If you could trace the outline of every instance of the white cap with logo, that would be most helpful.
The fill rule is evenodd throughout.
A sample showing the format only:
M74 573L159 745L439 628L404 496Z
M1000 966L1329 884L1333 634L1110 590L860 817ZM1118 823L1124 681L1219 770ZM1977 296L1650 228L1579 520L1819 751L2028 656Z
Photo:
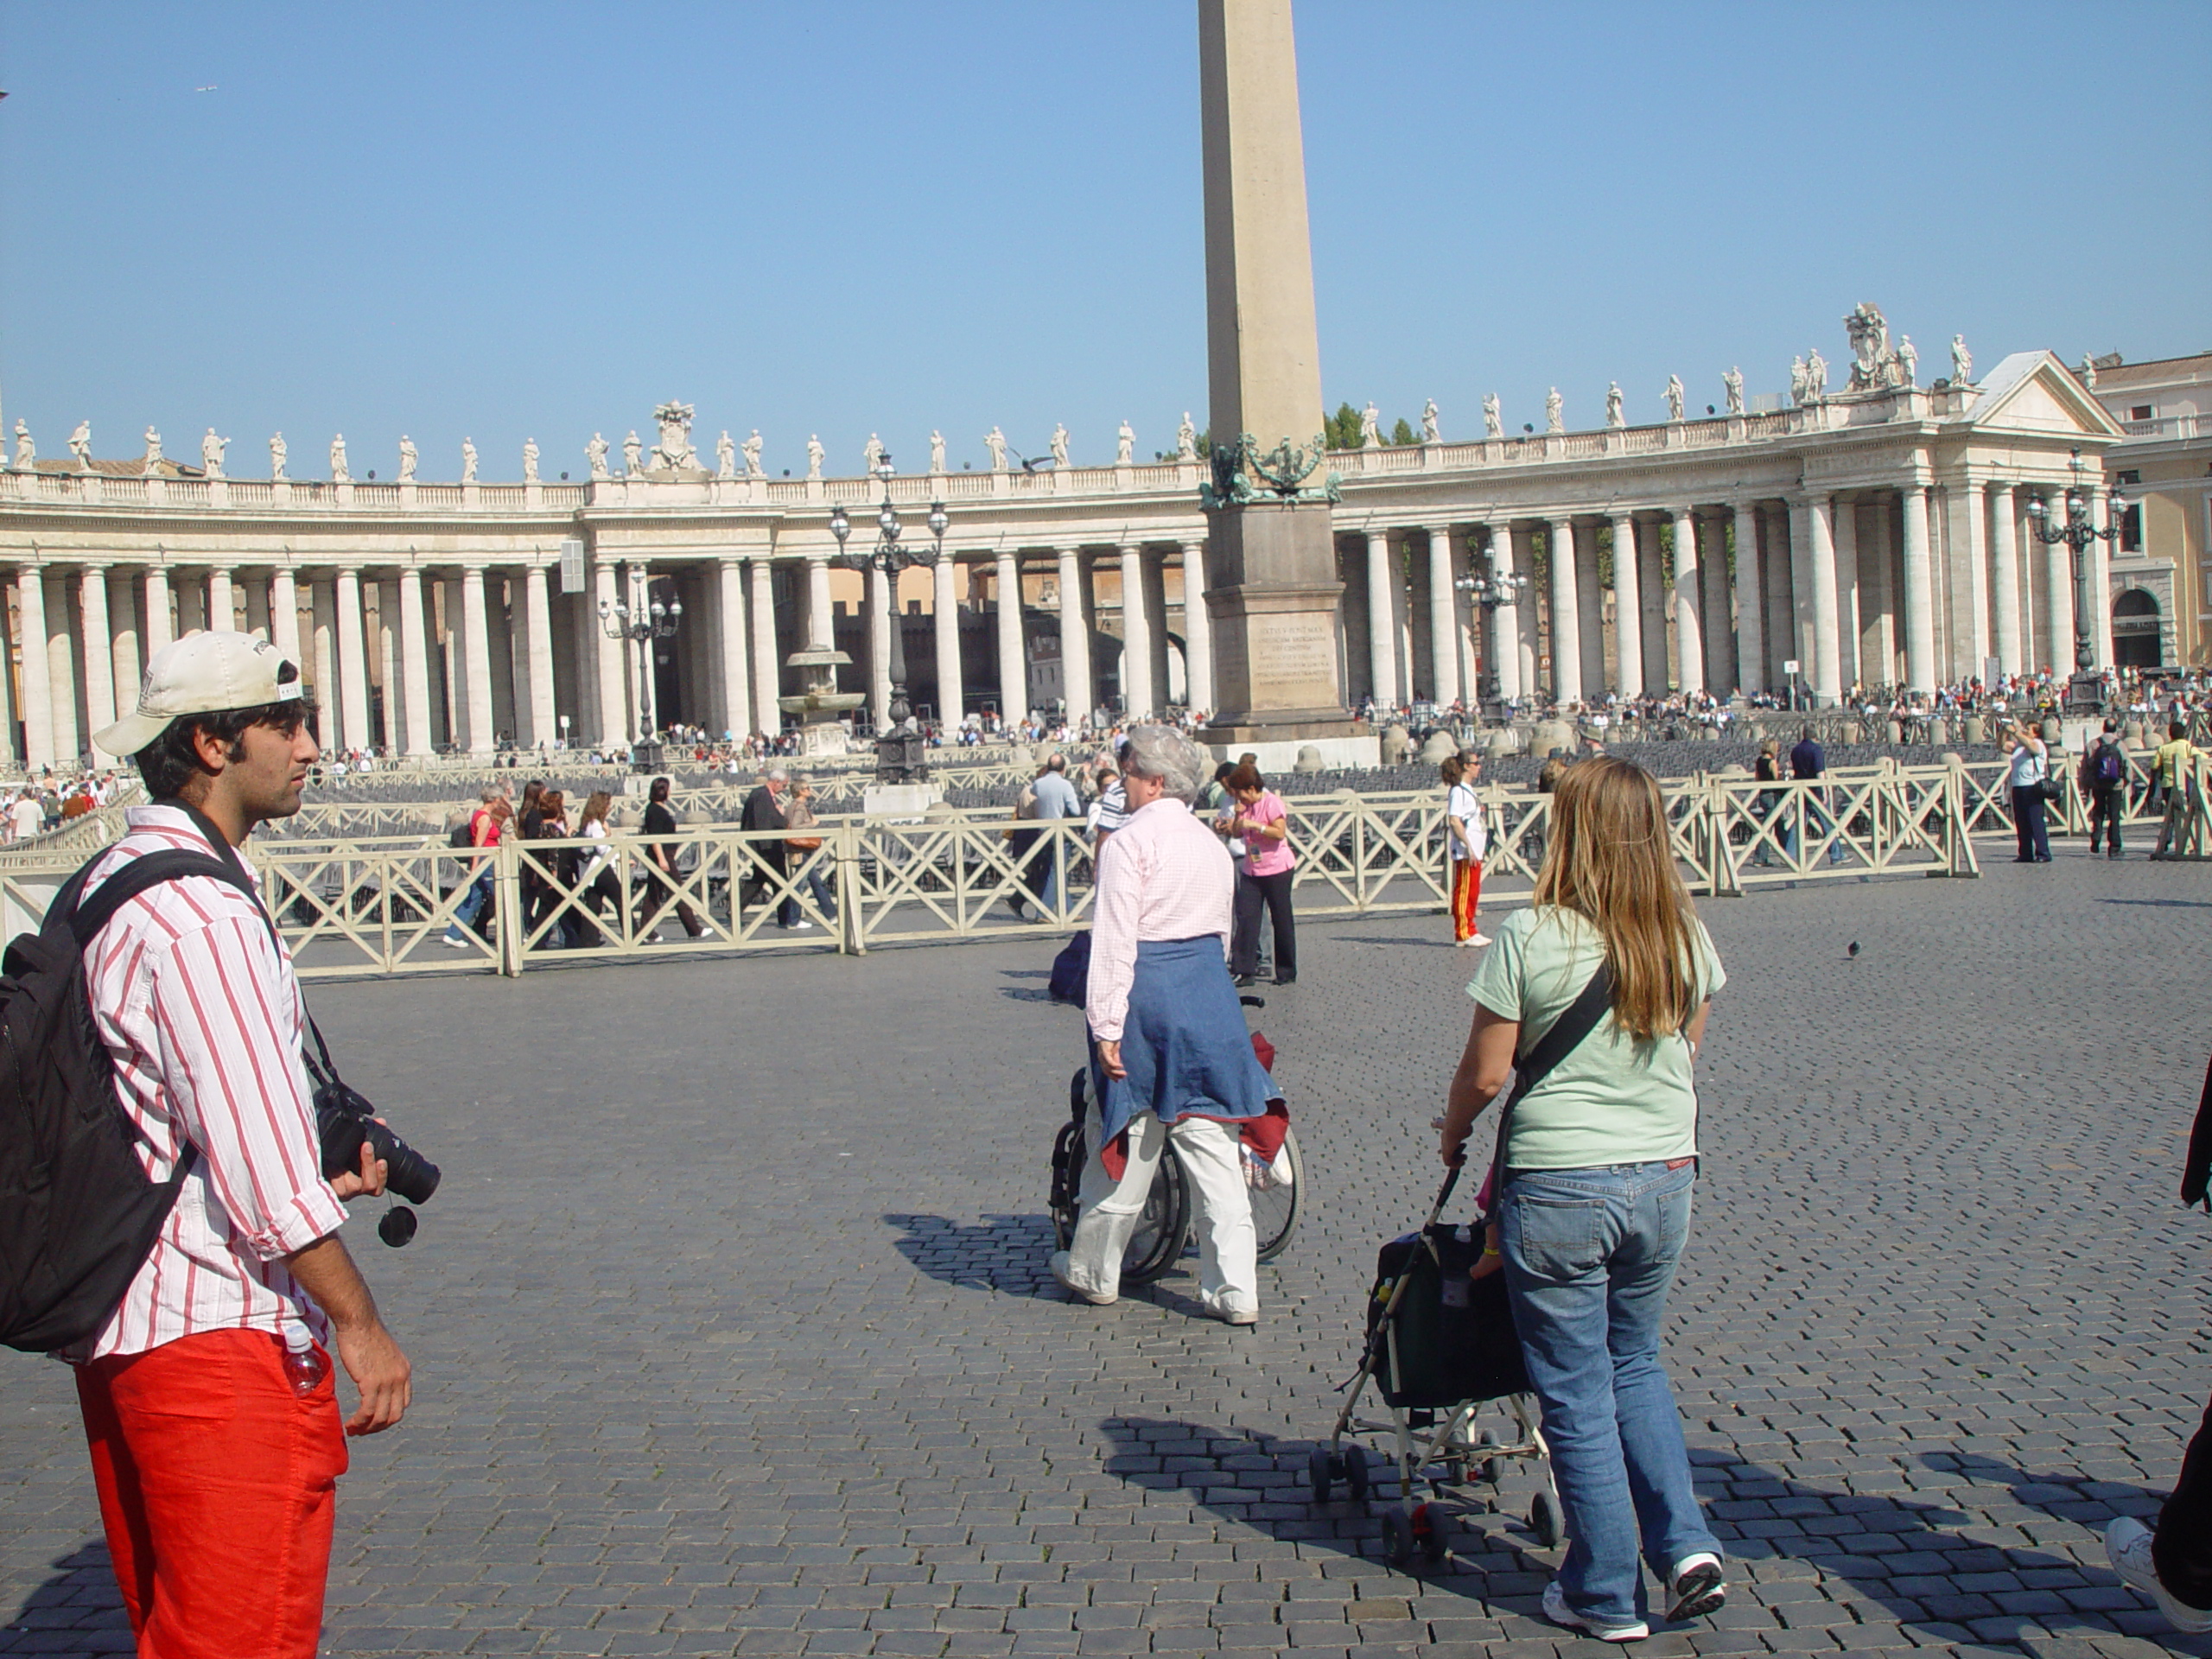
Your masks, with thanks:
M136 712L92 735L95 745L111 755L128 758L153 743L178 716L258 707L300 698L303 693L299 670L266 640L247 633L209 631L193 633L173 642L154 656L144 676Z

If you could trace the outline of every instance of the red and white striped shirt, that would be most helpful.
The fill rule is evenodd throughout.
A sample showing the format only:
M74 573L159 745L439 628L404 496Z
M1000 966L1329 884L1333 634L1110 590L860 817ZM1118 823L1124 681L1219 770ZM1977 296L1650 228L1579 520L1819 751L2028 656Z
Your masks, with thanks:
M152 1179L167 1180L189 1143L198 1153L152 1251L85 1357L138 1353L206 1331L243 1327L279 1332L287 1320L301 1320L327 1342L327 1323L280 1259L338 1230L347 1214L321 1173L309 1081L302 1060L305 1016L290 960L256 904L234 887L209 877L189 877L157 886L124 906L91 944L84 963L94 1020L113 1057L121 1103L143 1139L138 1153ZM170 849L210 851L207 840L181 809L152 805L127 810L128 833L95 867L86 893L133 858Z

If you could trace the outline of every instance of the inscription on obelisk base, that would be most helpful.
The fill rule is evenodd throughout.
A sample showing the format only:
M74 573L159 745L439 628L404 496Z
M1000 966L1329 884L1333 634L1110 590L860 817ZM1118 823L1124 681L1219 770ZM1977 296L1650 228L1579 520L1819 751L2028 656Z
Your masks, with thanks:
M1286 770L1300 747L1314 742L1332 765L1373 759L1377 741L1343 708L1338 640L1338 582L1330 505L1335 484L1321 472L1322 410L1294 45L1289 0L1198 0L1207 272L1210 429L1216 458L1207 499L1206 604L1212 622L1217 706L1200 739L1221 753L1259 749L1263 766Z

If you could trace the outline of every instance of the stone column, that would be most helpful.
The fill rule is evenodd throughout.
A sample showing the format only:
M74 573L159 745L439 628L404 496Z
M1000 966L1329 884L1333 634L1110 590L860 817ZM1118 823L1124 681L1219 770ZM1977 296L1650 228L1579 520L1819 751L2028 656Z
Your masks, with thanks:
M524 569L524 586L529 721L528 741L550 746L559 740L556 701L552 631L546 567L534 562Z
M956 557L947 553L932 569L932 619L937 670L938 721L947 731L957 728L964 715L965 690L961 653L960 610L955 590L958 568Z
M1062 662L1065 696L1071 722L1080 724L1094 709L1088 623L1084 610L1082 587L1084 575L1081 549L1070 545L1057 550Z
M1761 506L1759 515L1765 579L1764 620L1767 647L1766 665L1770 689L1785 690L1787 680L1782 664L1799 655L1791 583L1792 558L1788 508L1770 502Z
M145 601L144 620L145 655L149 664L153 656L175 640L175 635L168 571L163 566L149 566L145 572ZM288 659L298 664L296 616L293 620L290 650L286 654Z
M755 556L749 563L750 602L753 685L752 730L771 738L781 731L782 713L778 702L780 680L773 594L773 573L770 557Z
M1732 614L1727 541L1730 518L1726 509L1710 509L1700 517L1701 588L1700 595L1707 667L1706 683L1716 696L1726 696L1738 682L1734 657L1735 632Z
M94 563L79 567L79 607L85 666L84 678L86 721L86 745L89 749L91 736L116 722L116 702L112 674L113 647L108 627L106 568Z
M0 770L5 770L23 759L16 735L16 727L12 667L14 651L4 601L0 600Z
M109 626L111 642L111 671L115 709L118 718L135 711L143 673L140 654L137 599L132 575L127 569L111 573L108 582Z
M1753 506L1749 501L1738 501L1732 508L1736 556L1735 574L1737 689L1747 696L1766 690L1765 654L1758 531Z
M176 591L177 606L176 634L181 638L208 628L207 582L204 575L187 573Z
M1632 514L1613 514L1611 520L1616 635L1616 666L1612 689L1624 699L1640 697L1644 692L1642 616L1636 521Z
M744 607L744 576L740 560L733 555L720 558L715 569L717 641L720 655L720 704L715 715L716 725L741 740L750 732L752 697Z
M235 596L232 575L228 569L219 567L209 570L207 585L207 627L213 632L233 632L237 630Z
M629 686L625 671L626 642L608 637L605 618L599 613L625 601L620 588L617 570L613 562L595 557L593 562L592 614L589 620L596 670L599 722L596 746L603 750L622 750L628 745L630 728L628 711Z
M1704 691L1704 633L1701 613L1701 575L1694 507L1686 505L1672 508L1675 579L1674 582L1677 667L1680 690L1686 694Z
M1123 643L1122 686L1124 715L1133 721L1154 714L1158 705L1152 683L1151 635L1144 603L1143 555L1141 545L1125 543L1117 548L1120 566Z
M1815 704L1823 708L1834 706L1840 699L1840 647L1834 533L1833 499L1823 493L1808 503L1807 549L1814 623L1814 645L1812 688Z
M1394 584L1389 531L1370 530L1366 535L1367 610L1371 696L1379 708L1394 705L1398 702Z
M2091 632L2095 653L2094 666L2100 671L2113 666L2115 657L2111 617L2110 560L2113 543L2100 537L2090 543L2085 552ZM2097 473L2088 474L2083 487L2091 524L2099 529L2111 528L2109 497L2096 487Z
M392 580L383 580L375 583L378 616L376 654L382 694L378 735L387 757L398 755L404 747L399 669L397 587Z
M461 580L461 666L466 696L454 698L457 708L466 704L467 747L471 753L488 753L493 749L492 677L483 566L464 566Z
M1579 623L1577 640L1580 682L1586 696L1594 699L1601 693L1605 682L1603 639L1604 597L1601 583L1596 523L1570 525L1575 557L1575 586Z
M2044 572L2048 623L2048 659L2042 666L2062 677L2075 669L2075 624L2070 550L2065 543L2041 543ZM2056 526L2065 523L2064 484L2031 486L2031 493L2041 496L2046 505L2045 524Z
M1438 524L1428 529L1429 620L1433 683L1431 695L1440 708L1446 708L1459 696L1457 608L1449 524Z
M398 579L398 645L404 753L412 756L427 755L432 752L428 642L421 572L410 565L401 569ZM289 572L280 572L280 581L289 588Z
M298 664L300 660L297 594L293 570L289 566L277 566L270 577L270 641L283 658ZM150 654L153 616L161 607L156 606L153 589L157 572L148 573L149 639Z
M1520 655L1520 684L1523 696L1535 696L1540 692L1541 587L1535 578L1534 526L1526 527L1516 535L1509 524L1508 537L1516 573L1525 579L1521 601L1515 607L1515 635Z
M33 563L19 568L16 579L21 660L21 681L26 767L33 771L58 762L53 728L53 685L48 655L48 634L45 615L43 569Z
M1950 679L1979 678L1990 648L1988 558L1986 494L1980 480L1969 474L1946 488L1945 498L1948 531L1948 562L1954 570Z
M1186 683L1191 709L1211 713L1215 705L1215 695L1211 615L1205 596L1206 582L1205 543L1187 541L1181 547L1181 568L1185 627Z
M865 573L864 600L870 695L869 707L877 731L888 728L892 684L889 659L891 627L899 624L886 618L885 575L872 565ZM897 609L894 587L893 609Z
M1914 692L1933 693L1939 677L1935 626L1934 595L1928 499L1925 486L1915 478L1903 490L1903 546L1905 591L1906 666L1908 688Z
M76 651L71 619L73 609L67 579L50 567L46 573L43 612L46 621L46 652L51 701L54 753L57 765L73 766L80 760L83 747L79 726L76 690Z
M805 638L809 644L835 647L834 620L827 555L815 554L807 557L808 596Z
M343 715L340 741L346 747L366 747L372 741L368 722L368 684L366 669L366 643L359 589L359 573L357 568L341 568L336 579L338 667ZM472 677L481 669L489 693L489 658L471 640L469 663ZM480 602L481 569L474 572Z
M1862 674L1877 684L1894 686L1899 680L1897 647L1898 581L1894 569L1892 524L1896 505L1889 493L1882 491L1872 499L1861 544L1862 608L1872 612L1872 621L1862 629L1859 652Z
M1856 500L1839 499L1836 505L1834 532L1838 580L1839 645L1839 686L1847 686L1859 677L1860 562L1858 530L1859 505Z
M2017 503L2010 486L1990 486L1986 502L1992 516L1996 653L2000 674L2018 674L2027 664L2022 647L2021 587L2017 532Z
M1019 555L1015 551L1001 548L995 553L994 582L1000 715L1008 727L1024 719L1027 714L1025 650Z
M314 690L319 712L319 736L321 747L327 752L339 747L342 741L342 699L337 685L337 672L333 633L335 604L331 578L325 575L310 577L310 601L313 621L312 644Z
M1510 704L1522 696L1525 684L1521 643L1522 605L1509 602L1489 608L1489 639L1484 649L1495 674L1497 696ZM1485 558L1493 581L1515 574L1516 568L1510 521L1500 520L1488 524Z

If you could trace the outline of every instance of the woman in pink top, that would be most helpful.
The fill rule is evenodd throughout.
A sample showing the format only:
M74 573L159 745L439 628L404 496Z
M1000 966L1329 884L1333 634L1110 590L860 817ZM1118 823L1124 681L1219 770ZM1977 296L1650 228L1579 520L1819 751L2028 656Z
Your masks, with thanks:
M1239 866L1230 968L1239 987L1255 982L1262 906L1265 906L1273 920L1275 985L1290 985L1297 979L1292 899L1292 873L1295 861L1289 842L1287 810L1280 797L1267 789L1258 768L1247 760L1232 772L1226 783L1235 803L1227 827L1229 836L1243 840L1247 854Z

